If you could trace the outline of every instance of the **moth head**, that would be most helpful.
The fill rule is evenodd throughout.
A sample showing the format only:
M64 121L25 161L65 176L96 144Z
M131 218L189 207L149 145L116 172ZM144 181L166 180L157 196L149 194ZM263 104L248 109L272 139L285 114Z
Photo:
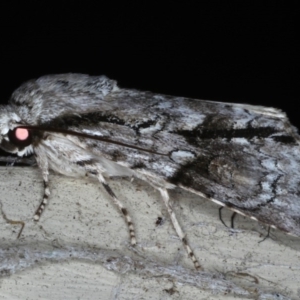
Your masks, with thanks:
M8 107L0 106L0 148L7 152L16 154L19 156L21 156L33 153L33 149L31 144L32 142L32 136L30 130L24 128L20 128L21 125L23 125L20 118L16 113L12 111Z

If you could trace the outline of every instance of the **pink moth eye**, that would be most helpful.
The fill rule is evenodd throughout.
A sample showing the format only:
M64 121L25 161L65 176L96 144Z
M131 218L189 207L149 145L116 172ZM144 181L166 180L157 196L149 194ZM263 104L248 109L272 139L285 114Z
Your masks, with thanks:
M21 141L22 141L26 140L29 136L29 133L27 129L23 128L16 128L15 133L15 138Z
M16 146L20 149L22 149L32 143L32 136L31 131L26 128L18 128L18 127L11 130L8 132L9 142Z

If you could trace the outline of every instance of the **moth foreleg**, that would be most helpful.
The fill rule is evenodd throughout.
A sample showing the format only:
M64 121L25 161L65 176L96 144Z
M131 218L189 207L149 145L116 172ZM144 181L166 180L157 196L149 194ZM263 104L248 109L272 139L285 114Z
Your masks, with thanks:
M114 203L123 215L128 226L130 237L131 245L134 246L136 245L136 237L134 228L133 224L132 219L129 214L127 210L120 201L114 193L104 178L100 173L98 176L99 181L100 181L107 192L110 196Z
M167 190L163 188L158 188L162 196L165 205L167 209L171 219L174 228L177 234L183 243L188 255L191 259L193 262L196 269L201 269L201 267L198 261L195 256L193 251L187 241L186 236L183 231L177 219L171 204L170 201L169 195Z
M44 191L43 198L34 215L33 220L37 222L40 218L48 202L48 199L50 195L49 182L48 178L49 172L48 160L45 154L46 153L40 150L42 149L36 148L36 152L35 155L37 163L42 172L43 181L44 185Z
M44 210L48 202L49 194L50 196L50 191L48 183L48 174L44 174L43 178L44 180L44 192L43 199L40 204L35 213L34 218L33 216L34 221L39 221L40 217Z

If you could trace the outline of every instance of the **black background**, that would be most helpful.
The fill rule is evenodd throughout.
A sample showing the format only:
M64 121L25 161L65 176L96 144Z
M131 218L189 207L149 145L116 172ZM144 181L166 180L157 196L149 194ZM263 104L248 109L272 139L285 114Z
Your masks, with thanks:
M299 14L296 1L236 1L204 2L163 1L156 3L152 1L121 2L97 1L97 5L87 1L76 2L30 1L10 1L9 4L1 4L0 15L1 29L1 103L6 103L11 93L24 81L47 74L72 72L85 73L96 75L104 74L118 81L120 86L179 96L222 101L248 103L281 108L286 112L294 125L300 128L299 89L299 37L298 24Z

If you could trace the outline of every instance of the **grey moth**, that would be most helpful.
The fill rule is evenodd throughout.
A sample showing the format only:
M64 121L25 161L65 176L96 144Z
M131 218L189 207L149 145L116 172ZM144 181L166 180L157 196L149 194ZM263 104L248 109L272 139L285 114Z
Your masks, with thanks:
M128 211L109 186L107 179L117 176L135 177L144 180L160 191L163 201L167 208L174 227L196 268L200 267L172 208L167 190L179 187L213 201L234 211L296 236L300 236L300 157L299 136L295 127L290 124L285 113L278 109L244 104L225 103L168 96L118 87L115 81L103 76L91 76L80 74L63 74L45 76L25 83L14 92L6 106L0 106L0 147L6 151L21 156L33 154L41 171L45 187L44 196L34 216L34 220L38 221L49 199L50 193L48 185L49 170L65 175L79 177L87 175L97 178L121 212L128 226L131 244L137 244L133 222Z

